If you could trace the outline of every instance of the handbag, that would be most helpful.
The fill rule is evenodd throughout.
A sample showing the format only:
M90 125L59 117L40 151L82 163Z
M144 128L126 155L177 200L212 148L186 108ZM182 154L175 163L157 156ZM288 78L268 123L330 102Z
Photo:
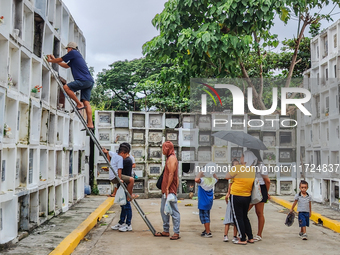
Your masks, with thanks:
M156 184L156 187L161 190L162 188L163 175L164 173L165 168L164 168L162 173L159 177Z
M260 181L255 178L253 185L251 196L251 200L250 204L256 204L262 201L262 195L261 188L259 182Z

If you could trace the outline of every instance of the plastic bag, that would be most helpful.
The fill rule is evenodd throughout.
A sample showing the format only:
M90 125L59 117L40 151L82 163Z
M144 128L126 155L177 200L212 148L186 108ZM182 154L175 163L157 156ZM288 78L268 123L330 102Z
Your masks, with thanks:
M252 191L251 196L251 200L250 204L256 204L262 201L262 194L260 185L258 180L256 179L255 178Z
M166 202L164 208L164 214L167 215L172 215L172 209L170 203L171 202L176 201L176 196L174 194L170 193L171 194L168 194Z
M126 195L124 190L122 186L120 186L117 191L116 194L115 198L114 203L121 205L121 206L126 205Z

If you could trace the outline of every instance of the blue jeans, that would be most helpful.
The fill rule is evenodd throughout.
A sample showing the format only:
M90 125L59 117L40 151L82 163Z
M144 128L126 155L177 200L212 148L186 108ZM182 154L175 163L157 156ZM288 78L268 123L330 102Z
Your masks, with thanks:
M171 210L172 208L172 213L173 229L174 233L179 234L180 230L180 215L177 204L177 198L176 201L170 202ZM164 214L164 209L166 201L166 198L164 198L164 194L162 194L161 207L160 211L163 222L163 231L165 232L169 232L170 224L170 215L168 215Z
M127 201L126 205L122 206L121 207L121 211L119 224L123 225L125 222L128 226L131 225L132 213L131 205L129 201Z

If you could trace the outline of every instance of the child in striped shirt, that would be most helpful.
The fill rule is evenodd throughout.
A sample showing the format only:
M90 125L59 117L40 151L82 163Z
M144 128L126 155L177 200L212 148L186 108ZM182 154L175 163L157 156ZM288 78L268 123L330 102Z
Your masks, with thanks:
M290 211L292 213L297 203L298 205L297 209L298 213L299 226L301 229L299 235L302 239L303 240L307 240L306 227L309 227L309 219L312 215L311 204L312 199L307 192L308 186L308 182L301 180L300 185L299 184L300 191L299 193L295 195L295 200Z

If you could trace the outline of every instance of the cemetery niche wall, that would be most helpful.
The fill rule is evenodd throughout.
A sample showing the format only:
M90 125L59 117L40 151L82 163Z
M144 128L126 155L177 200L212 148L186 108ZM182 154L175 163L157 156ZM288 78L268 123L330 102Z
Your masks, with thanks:
M260 151L266 165L271 167L291 164L295 165L296 159L295 129L286 128L279 126L265 125L255 128L239 125L233 128L223 124L213 125L212 118L232 120L241 122L245 119L258 119L268 123L273 121L264 121L273 119L292 118L288 116L271 115L259 117L253 115L235 116L229 114L219 113L203 116L199 114L184 113L97 111L95 113L96 126L95 135L100 138L99 142L104 148L117 151L120 143L127 142L131 144L131 153L134 157L136 162L135 174L139 177L135 182L134 192L139 194L141 198L158 197L162 196L156 185L157 180L164 168L166 159L162 152L161 146L164 141L171 141L174 145L177 158L179 162L179 169L178 174L180 182L178 193L180 197L188 197L191 192L197 194L197 185L194 181L198 169L205 166L209 162L214 162L226 169L231 163L232 159L241 157L242 149L236 145L212 136L215 132L223 130L239 130L247 132L263 141L268 148L268 151ZM272 182L270 193L275 194L293 194L296 186L296 173L292 171L283 174L273 170L268 174ZM102 167L107 166L104 160L100 155L96 147L94 173L100 194L107 195L111 193L113 188L109 181L108 172L103 171ZM224 179L226 172L217 173L219 181L215 189L216 196L224 195L228 188L228 182Z
M76 116L70 113L71 107L59 89L56 81L49 71L42 58L45 54L54 54L57 58L67 53L65 47L69 41L75 41L79 46L81 54L85 57L85 39L65 5L61 0L48 1L44 0L16 1L10 0L0 0L0 16L4 17L0 25L0 187L0 244L6 243L16 238L19 231L28 231L56 215L67 210L75 203L84 197L85 172L88 167L85 163L85 132L79 132L81 125ZM59 74L69 82L73 80L71 71L59 67ZM58 66L53 65L54 70L58 70Z

